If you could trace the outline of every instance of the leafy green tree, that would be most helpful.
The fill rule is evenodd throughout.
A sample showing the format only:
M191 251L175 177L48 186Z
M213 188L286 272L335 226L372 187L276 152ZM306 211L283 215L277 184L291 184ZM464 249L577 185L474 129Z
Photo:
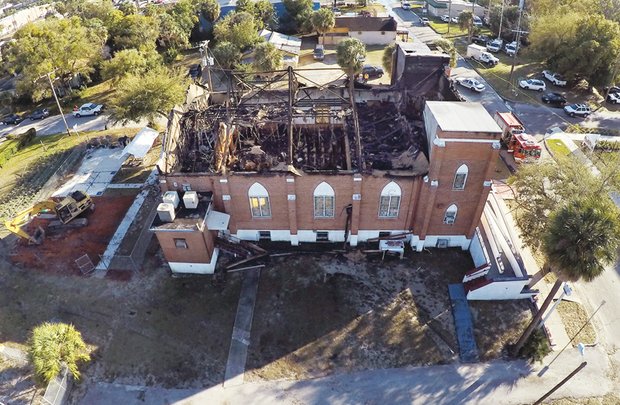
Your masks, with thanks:
M390 74L392 77L392 67L393 55L396 49L395 43L387 46L384 50L382 57L382 65L386 72Z
M167 117L169 111L176 105L184 102L186 89L189 84L188 78L181 71L173 71L163 66L160 66L141 75L128 75L119 82L115 96L112 101L112 110L111 119L116 122L137 121L141 119L147 119L152 123L159 114L159 116Z
M549 223L544 235L542 249L548 264L553 272L557 275L557 279L538 312L513 348L513 354L519 354L523 346L540 322L543 314L549 306L564 281L574 281L583 280L589 282L601 275L605 270L607 266L614 264L617 257L617 252L620 245L620 216L617 208L610 198L596 198L591 197L574 199L569 203L560 207L551 214Z
M335 26L335 18L334 14L330 9L326 8L322 8L312 14L312 19L311 21L315 31L316 31L323 36L323 43L325 43L325 33L331 29Z
M133 1L126 0L118 5L118 10L120 11L125 15L136 14L138 13L138 9Z
M311 19L313 11L313 5L312 0L283 0L283 2L288 18L292 19L294 31L300 33L309 33L312 29Z
M235 45L229 42L224 41L218 43L212 50L213 55L215 59L222 68L227 69L235 69L239 63L241 59L241 54L238 49Z
M19 94L29 95L33 101L37 101L50 94L48 81L39 79L46 74L52 71L52 76L59 80L58 85L70 92L69 82L75 75L80 74L86 77L93 71L95 64L101 59L102 45L105 41L104 32L97 30L90 30L82 25L80 18L76 17L62 19L49 19L27 24L15 33L14 40L6 47L6 65L10 71L18 74L17 90Z
M197 3L197 9L200 13L207 21L214 22L220 17L221 10L221 6L217 0L202 0Z
M459 27L463 30L467 30L468 34L468 42L470 44L473 33L473 12L467 10L460 13L458 17L458 21Z
M530 37L531 45L531 50L534 54L545 58L550 68L563 74L570 78L580 77L586 79L590 84L599 85L610 83L612 77L614 64L620 54L620 26L617 22L605 19L602 15L579 15L572 12L564 14L550 14L537 19L532 26Z
M253 0L237 0L235 7L235 11L238 12L246 12L252 14L253 12Z
M506 39L506 40L514 38L514 34L513 30L516 30L518 25L519 13L518 6L508 4L508 0L503 13L503 19L501 19L501 5L497 5L491 8L489 19L489 25L492 32L497 33L498 37ZM529 17L528 13L524 12L522 18L521 25L523 30L526 30L529 25ZM500 24L500 19L502 23L502 33L499 32Z
M29 342L29 347L28 351L30 359L34 367L35 376L40 383L46 384L60 373L64 362L74 378L79 379L80 375L78 368L79 363L85 363L90 361L90 355L79 331L77 331L73 325L61 323L43 323L33 329Z
M454 68L457 64L457 54L456 49L453 43L449 40L445 38L440 38L433 41L433 44L438 47L439 47L450 56L450 67Z
M135 14L126 16L120 19L111 32L111 39L114 50L119 50L133 48L140 50L146 50L155 47L155 41L158 37L159 31L158 26L158 22L155 18L148 16Z
M248 49L258 42L260 38L258 32L256 24L252 15L246 12L234 13L229 13L215 25L214 34L216 41L229 42L236 46L238 50L243 51Z
M194 27L198 21L197 11L197 7L192 0L178 0L174 5L170 11L169 14L180 28L180 29L189 34Z
M154 68L161 64L161 58L155 51L145 52L141 52L135 49L128 49L117 52L112 59L102 63L101 74L104 80L112 79L115 82L117 82L127 75L137 75L145 73L146 71Z
M282 54L272 43L263 42L258 44L255 48L255 50L253 66L256 71L261 72L273 71L279 69L282 63Z
M551 348L549 342L542 329L535 329L530 336L524 346L520 353L521 357L537 362L542 362L544 358L551 352Z
M275 26L276 22L276 14L272 3L268 0L257 0L254 4L253 14L257 22L262 23L263 27L271 27Z

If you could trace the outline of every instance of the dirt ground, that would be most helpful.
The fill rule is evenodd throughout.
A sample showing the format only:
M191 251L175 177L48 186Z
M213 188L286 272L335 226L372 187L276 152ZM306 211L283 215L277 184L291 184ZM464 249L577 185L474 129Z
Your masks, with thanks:
M262 272L255 312L246 375L250 379L310 378L337 372L443 363L455 359L451 350L456 351L453 322L447 292L447 284L458 281L472 265L468 253L456 250L446 250L407 255L405 259L390 258L382 262L378 256L368 260L365 254L358 251L345 255L295 256L283 258L268 265ZM428 324L431 318L437 319Z
M616 394L608 394L603 397L583 398L567 398L545 401L544 404L553 405L615 405L620 404L620 396Z
M528 304L527 300L514 300L510 301L469 301L470 310L472 314L474 325L474 331L481 361L485 361L501 357L507 355L506 348L508 344L516 342L527 326L532 317L530 308Z
M148 253L144 271L135 275L127 282L90 277L63 277L45 272L28 270L13 266L0 256L0 343L13 344L25 344L32 328L42 322L51 320L72 323L82 334L86 343L92 347L92 362L84 368L83 377L86 381L105 381L141 385L159 384L168 387L204 387L222 382L223 378L240 288L240 275L232 273L223 284L215 284L208 277L172 278L166 268L162 267L160 254L156 250ZM12 388L0 386L0 398L7 393L2 391ZM74 394L80 396L79 383Z
M587 323L589 317L586 311L580 303L563 300L556 308L566 329L567 335L571 338L577 335L573 341L573 346L577 346L579 343L588 344L595 344L597 340L596 333L591 323ZM580 333L579 330L585 325L586 325Z
M74 261L83 255L87 253L95 265L99 259L99 255L105 251L108 243L133 200L136 192L132 190L133 195L122 195L98 197L92 197L95 205L95 210L86 214L88 225L81 228L65 230L52 234L48 232L43 243L38 246L30 245L25 241L21 240L17 242L11 255L11 259L13 263L24 268L41 270L46 272L65 275L81 275L80 271ZM47 221L42 221L35 219L29 225L30 233L39 225L45 227Z

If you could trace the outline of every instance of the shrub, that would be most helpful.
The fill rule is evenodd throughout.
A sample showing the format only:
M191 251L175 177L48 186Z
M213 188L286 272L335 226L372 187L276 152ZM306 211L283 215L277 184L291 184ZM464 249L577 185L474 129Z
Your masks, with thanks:
M64 362L74 378L79 379L80 374L78 368L78 362L88 362L90 359L90 355L79 331L77 331L73 325L61 323L50 323L46 322L34 328L29 343L29 355L34 368L36 379L41 383L46 384L60 373Z
M520 357L525 358L531 360L529 361L541 362L545 356L551 352L551 349L547 338L542 329L538 328L532 333L519 353Z

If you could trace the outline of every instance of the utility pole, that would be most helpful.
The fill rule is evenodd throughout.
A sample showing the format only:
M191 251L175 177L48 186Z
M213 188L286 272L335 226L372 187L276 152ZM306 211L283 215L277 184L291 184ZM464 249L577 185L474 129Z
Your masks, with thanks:
M450 32L451 18L451 10L452 0L449 0L448 15L448 27L447 34L451 33Z
M498 34L497 38L501 38L502 31L503 17L504 10L505 0L500 0L501 2L500 21Z
M202 63L207 69L207 75L209 87L209 91L214 92L211 73L212 58L209 57L208 46L210 41L208 40L202 42L200 50L202 57Z
M55 100L59 111L66 129L68 136L71 136L70 130L67 123L66 119L64 115L55 90L50 74L50 72L46 73L45 78L46 76L48 80ZM44 77L45 76L42 76L38 78L40 79Z
M542 404L543 401L556 391L573 377L587 365L587 362L584 361L574 370L566 377L555 386L549 391L536 401L533 405L538 405Z
M520 46L520 40L522 31L521 30L521 22L523 11L524 4L524 0L520 0L519 5L519 13L518 24L516 32L516 38L515 40L516 44L515 48L515 52L512 59L511 69L509 77L509 85L514 89L513 81L513 77L517 54L519 50Z

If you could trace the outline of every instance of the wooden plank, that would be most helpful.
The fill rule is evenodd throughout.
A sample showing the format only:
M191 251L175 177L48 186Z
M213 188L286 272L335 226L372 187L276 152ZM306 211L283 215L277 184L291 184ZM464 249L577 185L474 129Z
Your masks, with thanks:
M229 273L241 271L253 269L261 268L265 267L265 264L259 264L261 265L257 265L245 267L234 269L228 270L227 273Z
M262 254L250 257L236 262L226 267L227 270L238 266L242 264L248 263L263 257L267 256L267 253L263 254Z

